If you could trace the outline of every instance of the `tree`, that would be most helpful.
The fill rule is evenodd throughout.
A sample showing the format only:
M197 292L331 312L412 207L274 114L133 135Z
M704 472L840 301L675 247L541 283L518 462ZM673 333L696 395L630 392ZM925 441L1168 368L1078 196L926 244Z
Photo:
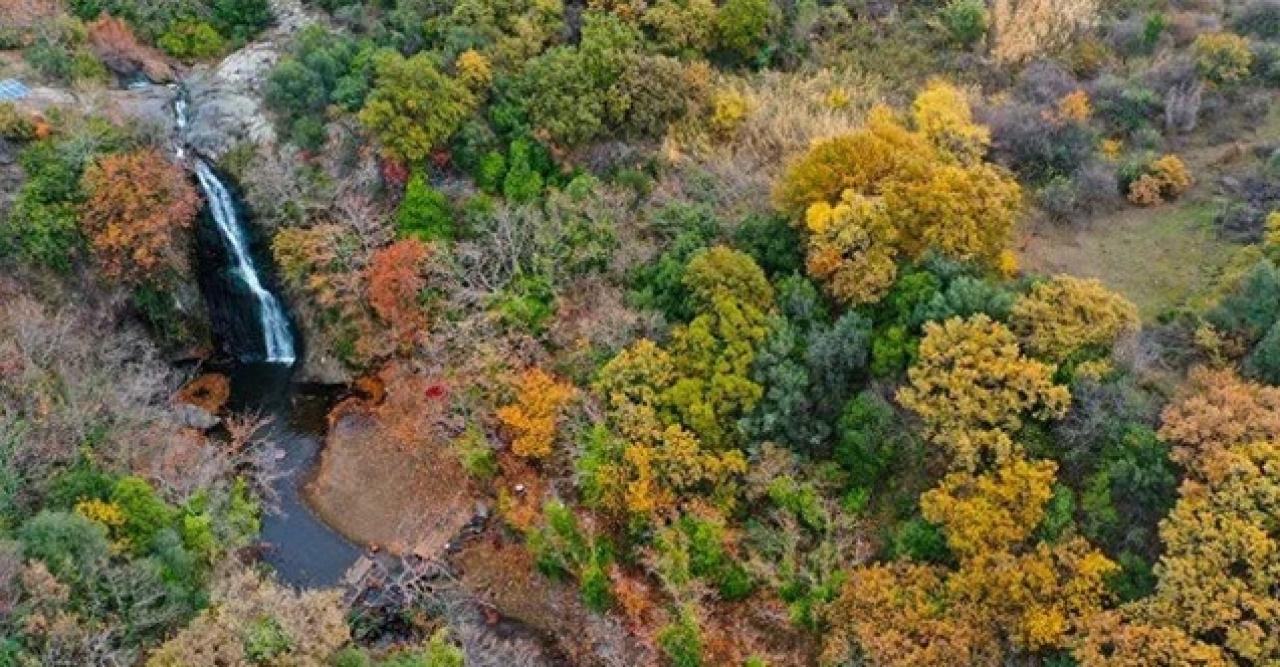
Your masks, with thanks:
M389 156L414 163L424 160L436 146L448 139L471 112L476 103L474 95L466 86L440 72L429 54L424 52L407 59L394 52L381 52L374 59L375 85L359 115L360 121L373 132Z
M899 562L886 565L874 565L855 569L843 587L840 596L831 606L831 632L827 638L823 658L823 664L844 664L855 655L864 654L872 664L885 667L949 667L955 664L992 667L1000 664L1002 655L994 628L980 621L978 610L952 601L948 595L946 570L937 566Z
M1067 388L1052 384L1053 367L1024 357L1013 334L1005 326L980 313L967 319L954 318L940 324L933 322L926 324L917 362L908 370L909 384L898 390L897 398L901 404L917 413L924 422L926 437L947 449L953 469L973 471L993 461L997 463L1009 460L1017 452L1012 437L1022 427L1022 415L1029 412L1040 418L1061 417L1065 412L1071 399Z
M768 0L727 0L716 12L714 24L716 41L719 48L744 61L749 61L757 55L767 42L770 19L770 5Z
M1079 644L1072 653L1082 667L1229 667L1230 663L1219 648L1202 642L1176 628L1152 625L1126 618L1121 611L1109 611L1094 615L1089 621Z
M1215 458L1224 448L1256 441L1280 440L1280 388L1270 387L1242 379L1230 369L1200 368L1192 369L1180 398L1170 403L1163 411L1159 437L1172 445L1171 458L1183 466L1194 471Z
M1268 664L1280 660L1280 598L1274 593L1280 585L1280 525L1274 520L1280 513L1280 446L1274 442L1249 442L1211 451L1198 466L1199 478L1184 480L1177 504L1159 528L1165 551L1155 569L1158 581L1154 595L1141 603L1144 614L1159 624L1177 628L1222 647L1240 664Z
M1053 494L1052 485L1057 467L1053 462L1015 460L990 472L976 477L964 472L951 473L934 489L921 495L920 504L924 518L943 527L951 551L962 559L975 558L1020 544L1030 538L1044 516L1044 507Z
M773 305L773 290L761 270L747 254L721 246L697 252L689 262L683 281L692 296L697 314L692 321L673 330L669 347L677 378L664 392L664 401L683 423L709 448L722 449L736 443L738 421L752 411L762 394L763 389L749 378L757 347L767 335L767 315Z
M404 342L421 333L427 325L427 318L421 302L422 292L426 285L426 281L422 274L424 265L430 254L430 248L416 239L408 238L399 240L373 254L367 272L369 302L374 311L391 329L391 335L394 340Z
M806 227L809 233L806 269L811 276L824 283L837 300L854 306L878 301L893 283L897 268L895 262L897 234L883 201L870 199L846 189L841 202L833 207L825 202L811 204L806 214Z
M88 197L82 209L81 223L104 273L113 278L130 283L162 281L171 276L185 272L187 265L187 233L195 219L199 204L198 195L183 170L169 162L155 149L147 149L128 153L106 156L88 168L83 176L83 187Z
M514 453L520 456L537 459L545 458L551 454L563 410L575 394L574 388L569 384L552 376L539 368L532 368L522 372L516 383L516 397L514 402L499 409L496 415L504 427L514 434L511 446Z
M1122 296L1105 288L1099 280L1060 275L1033 286L1029 293L1016 299L1010 314L1010 327L1018 336L1023 346L1030 354L1059 363L1065 361L1075 352L1090 348L1109 350L1120 336L1137 331L1140 323L1136 307Z
M917 95L912 105L912 116L915 128L925 136L934 147L944 154L965 163L973 162L981 159L990 144L990 131L984 126L974 123L970 107L964 95L960 90L940 79L932 79Z
M453 215L446 197L428 183L423 170L415 169L406 184L404 194L396 211L395 218L397 232L402 236L408 236L423 242L429 242L452 239L455 233Z
M873 108L863 129L815 144L807 153L790 164L775 190L775 201L793 217L815 204L833 204L839 198L853 203L855 194L867 199L858 205L857 218L877 220L875 225L862 224L861 234L890 247L879 251L873 284L883 283L885 254L917 259L932 250L948 257L1002 269L1008 258L1007 245L1021 207L1021 189L1008 171L981 160L990 138L987 129L972 122L970 109L962 94L949 84L934 80L917 96L913 109L913 127L906 127L885 107ZM871 241L854 237L855 243L834 244L838 249L851 248L854 253L863 253ZM819 207L818 221L826 220L827 209ZM872 235L870 229L892 230ZM877 221L879 215L887 216L887 223Z

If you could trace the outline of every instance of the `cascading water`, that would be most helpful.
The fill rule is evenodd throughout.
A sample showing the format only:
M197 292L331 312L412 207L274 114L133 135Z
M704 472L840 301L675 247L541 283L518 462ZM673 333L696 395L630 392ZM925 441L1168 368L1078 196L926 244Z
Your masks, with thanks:
M264 286L249 250L249 246L236 207L229 191L206 162L197 156L194 160L196 177L207 202L208 209L223 242L230 254L232 273L252 295L257 307L259 328L263 337L264 358L265 362L292 365L296 359L295 347L288 319L278 298ZM176 124L180 133L187 127L187 102L179 95L174 104Z

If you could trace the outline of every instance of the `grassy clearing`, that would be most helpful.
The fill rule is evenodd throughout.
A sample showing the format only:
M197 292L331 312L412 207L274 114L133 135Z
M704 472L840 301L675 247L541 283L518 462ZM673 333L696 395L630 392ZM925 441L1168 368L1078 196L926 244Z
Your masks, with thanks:
M1022 251L1022 265L1029 271L1046 274L1065 273L1097 278L1125 295L1137 304L1144 318L1150 319L1172 309L1196 304L1197 298L1209 292L1238 246L1219 239L1212 228L1214 204L1204 199L1149 208L1129 207L1091 222L1085 229L1074 229L1044 224L1030 234Z

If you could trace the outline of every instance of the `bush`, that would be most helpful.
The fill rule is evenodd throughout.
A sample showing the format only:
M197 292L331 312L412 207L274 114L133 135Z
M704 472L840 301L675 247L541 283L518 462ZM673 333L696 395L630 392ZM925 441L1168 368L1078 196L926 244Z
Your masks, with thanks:
M1226 85L1238 82L1248 76L1253 57L1247 38L1231 33L1219 32L1201 34L1195 40L1192 46L1197 72L1211 82Z
M509 200L519 204L530 203L540 195L543 189L543 176L535 170L532 161L532 148L529 140L521 138L511 142L509 158L506 162L507 170L502 182L503 195Z
M1152 89L1138 82L1127 82L1114 77L1104 76L1092 90L1091 95L1094 105L1095 116L1118 133L1132 134L1141 129L1149 127L1152 120L1157 117L1163 106L1162 98Z
M200 21L184 21L172 25L157 41L158 46L171 56L187 62L191 62L215 57L226 50L226 41L211 24Z
M785 276L802 272L804 265L804 259L801 240L797 231L786 219L778 215L758 214L751 214L744 219L733 232L734 246L752 256L764 271L771 277Z
M422 170L415 170L406 184L404 195L396 211L395 222L398 235L402 237L411 237L427 243L435 241L453 239L456 230L453 213L446 196L429 185Z
M1190 188L1192 180L1185 164L1179 157L1169 154L1152 161L1141 170L1136 178L1131 178L1132 169L1126 176L1129 180L1127 195L1130 202L1142 206L1156 205L1180 196Z
M1246 369L1252 376L1272 385L1280 385L1280 325L1273 324L1266 334L1256 345L1249 355L1246 361Z
M1280 38L1280 0L1253 0L1234 16L1233 25L1237 31L1264 39L1273 39Z
M920 517L915 517L898 525L887 544L888 556L892 558L905 558L919 562L936 563L944 563L952 558L941 527Z
M839 421L839 441L835 449L835 459L849 474L850 486L870 489L878 485L890 470L907 438L906 433L897 422L892 405L875 393L864 391L847 404Z
M759 56L761 50L767 42L770 20L770 5L768 0L726 0L717 11L715 21L716 44L719 49L742 61L751 61Z
M212 0L212 15L220 33L237 42L247 41L271 23L272 15L269 0Z
M691 610L685 609L678 618L660 630L657 636L659 646L673 667L702 667L702 642L700 629L696 618Z
M988 27L988 18L985 1L980 0L950 0L938 13L939 19L953 42L964 47L970 47L984 38Z

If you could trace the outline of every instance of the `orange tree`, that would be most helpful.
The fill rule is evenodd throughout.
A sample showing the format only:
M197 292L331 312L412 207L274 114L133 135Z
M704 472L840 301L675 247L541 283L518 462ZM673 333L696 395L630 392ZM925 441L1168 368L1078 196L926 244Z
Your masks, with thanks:
M163 280L169 276L186 272L187 234L198 211L199 199L193 186L182 169L170 163L155 149L145 149L103 157L87 169L83 177L83 187L88 197L81 210L81 223L103 272L111 278L134 284Z

